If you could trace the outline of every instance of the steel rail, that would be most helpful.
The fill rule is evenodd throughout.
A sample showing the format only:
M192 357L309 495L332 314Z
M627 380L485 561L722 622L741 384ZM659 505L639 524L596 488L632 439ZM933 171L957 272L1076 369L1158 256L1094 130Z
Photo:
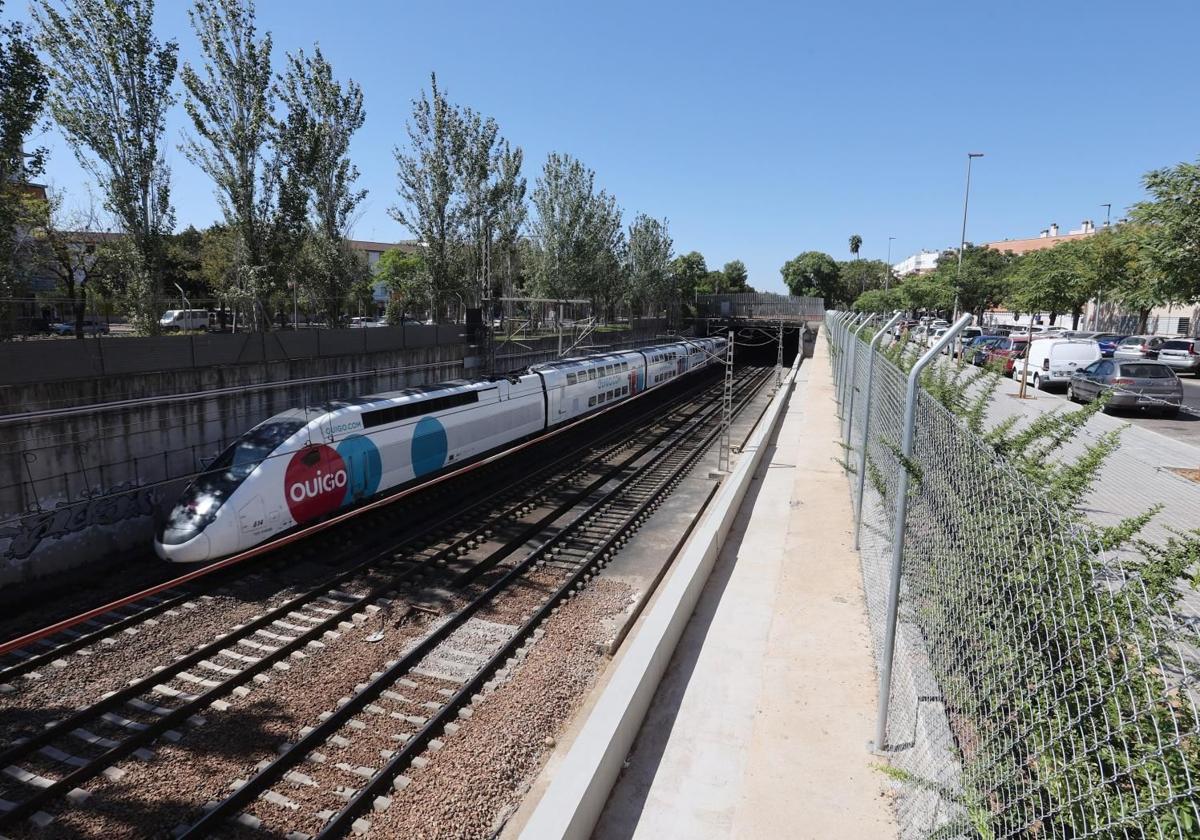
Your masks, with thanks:
M654 389L642 393L516 445L419 484L322 521L295 531L224 559L160 583L7 641L0 644L0 655L25 646L137 601L204 577L304 539L368 512L391 505L400 500L497 462L514 454L573 430L607 413L626 407L651 394L661 395L661 391Z
M13 808L0 813L0 827L35 813L42 805L61 796L172 729L245 682L336 628L346 617L393 591L398 582L447 555L453 556L455 546L474 537L476 529L423 563L414 563L399 576L380 583L310 629L225 680L142 728L126 735L124 740L70 773L15 804ZM110 711L164 683L206 659L218 656L226 649L338 587L370 565L379 563L398 549L390 544L356 567L340 573L252 621L110 695L0 752L0 766L9 766ZM510 555L552 520L560 517L614 477L612 470L588 485L501 548L495 554ZM625 470L629 462L638 460L694 418L692 414L643 445L615 473ZM702 388L682 392L674 404L681 408L701 394ZM453 513L431 531L463 516ZM605 451L604 459L623 444L619 443Z
M589 524L597 512L628 492L631 486L659 467L662 461L679 450L663 445L659 453L589 505L587 510L538 547L483 592L443 622L402 657L286 751L268 763L175 839L186 840L207 836L249 804L330 737L441 644L460 627L527 572L534 565ZM376 793L386 787L412 756L441 728L458 705L452 701L444 705L402 749L329 822L319 837L337 836ZM593 549L593 560L584 564L532 618L526 621L518 632L456 696L459 702L475 693L490 672L536 624L535 619L547 613L602 553ZM648 495L603 544L610 547L658 496L654 493ZM691 418L670 434L682 438L687 434L682 425L702 426L719 412L715 408L701 416ZM712 431L682 463L687 464L698 458L719 430ZM658 493L685 467L680 465L658 483ZM626 463L620 471L631 468ZM613 480L611 475L603 483Z

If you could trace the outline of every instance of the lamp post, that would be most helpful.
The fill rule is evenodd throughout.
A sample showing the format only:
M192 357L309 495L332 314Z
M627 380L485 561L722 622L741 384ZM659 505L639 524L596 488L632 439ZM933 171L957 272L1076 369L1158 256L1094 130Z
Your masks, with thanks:
M1095 303L1095 308L1092 329L1097 332L1101 329L1100 325L1102 298L1102 290L1098 290ZM1111 219L1111 203L1104 203L1100 205L1106 208L1106 216L1105 227L1106 231L1110 227Z
M895 238L894 236L889 236L888 240L887 257L885 269L885 284L884 288L886 292L890 287L890 282L891 266L890 259L892 244Z
M964 201L963 217L958 256L956 277L953 315L952 322L956 322L959 314L959 296L961 281L961 273L965 243L965 234L968 208L972 162L974 158L983 157L983 153L968 152L967 156L968 160Z

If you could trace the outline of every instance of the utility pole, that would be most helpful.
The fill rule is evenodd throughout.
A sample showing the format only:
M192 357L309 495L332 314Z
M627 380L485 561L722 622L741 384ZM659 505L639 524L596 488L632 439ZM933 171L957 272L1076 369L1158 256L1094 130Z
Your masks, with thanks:
M1098 290L1097 293L1092 327L1095 332L1101 329L1100 325L1102 298L1102 290ZM1111 202L1099 205L1106 208L1106 216L1105 227L1106 231L1110 227L1111 217Z
M730 431L732 408L733 369L733 358L735 334L731 329L728 333L728 339L725 363L725 373L723 397L723 416L718 458L718 470L724 474L728 474L730 467Z
M777 355L776 376L776 390L781 386L782 378L783 352L783 345L784 335L783 322L781 318L779 322L778 333Z
M965 244L965 235L967 220L972 162L974 158L983 157L983 153L969 153L967 155L968 160L964 201L963 219L960 240L960 248L958 254L953 313L952 323L957 321L959 313L959 301L961 281L961 274Z

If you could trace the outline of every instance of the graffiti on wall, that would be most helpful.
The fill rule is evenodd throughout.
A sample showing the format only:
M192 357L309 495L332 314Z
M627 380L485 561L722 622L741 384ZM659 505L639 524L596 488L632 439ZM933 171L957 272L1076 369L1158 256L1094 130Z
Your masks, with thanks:
M0 542L11 540L0 552L0 558L7 561L27 559L46 539L56 539L94 527L108 526L133 519L153 515L161 503L161 495L156 487L138 487L133 481L107 489L102 493L92 492L83 500L62 502L52 509L25 515L7 524L0 524Z

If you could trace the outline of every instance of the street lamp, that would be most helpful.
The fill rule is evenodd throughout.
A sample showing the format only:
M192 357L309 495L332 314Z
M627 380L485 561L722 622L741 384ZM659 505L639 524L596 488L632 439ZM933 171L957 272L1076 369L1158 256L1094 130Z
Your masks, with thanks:
M887 258L885 270L885 291L889 290L890 284L891 264L890 262L892 243L896 237L890 235L888 239Z
M1101 309L1102 299L1102 290L1098 290L1096 298L1094 316L1092 322L1092 329L1096 331L1100 330ZM1111 203L1104 203L1100 205L1106 208L1106 216L1105 227L1106 231L1110 227L1111 219Z
M962 228L960 239L960 247L958 255L953 316L951 322L956 322L959 314L959 296L963 255L965 248L965 235L969 197L971 170L973 158L984 157L983 153L967 153L968 159Z

